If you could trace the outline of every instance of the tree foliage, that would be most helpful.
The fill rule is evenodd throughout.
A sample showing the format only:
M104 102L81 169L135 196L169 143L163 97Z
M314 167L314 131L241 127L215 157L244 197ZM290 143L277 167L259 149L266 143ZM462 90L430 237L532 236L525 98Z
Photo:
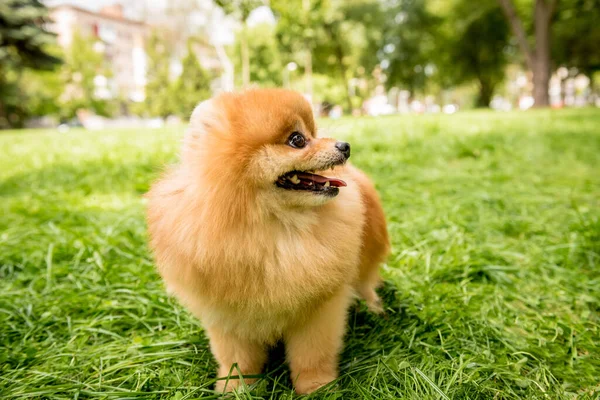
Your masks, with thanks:
M190 39L187 45L187 52L182 61L182 72L176 81L173 86L174 91L173 112L183 118L187 120L194 108L198 103L211 97L211 91L210 86L211 82L211 78L208 72L202 67L194 50L194 41Z
M22 92L20 88L22 76L24 69L43 70L50 70L59 65L61 60L47 49L55 42L55 36L47 31L43 25L47 20L47 8L37 0L3 0L0 4L0 127L15 126L21 125L27 115L26 107L24 106Z
M22 72L19 88L22 98L22 103L26 116L30 117L53 116L59 116L64 113L65 109L59 100L64 91L65 86L62 78L62 74L52 71L27 69ZM59 54L58 49L55 53Z
M239 35L241 63L242 79L243 86L247 86L250 82L251 75L250 68L250 53L248 39L249 36L247 22L251 12L260 6L265 4L264 0L215 0L216 4L224 10L228 14L232 15L241 23L242 27L241 31Z
M323 19L322 6L325 0L308 1L304 0L271 0L270 5L278 20L276 28L276 35L281 51L289 58L285 61L292 61L303 53L308 51L312 52L316 39L316 33Z
M301 66L306 75L314 73L329 77L330 83L339 88L333 92L344 93L342 103L348 111L356 107L349 91L350 82L356 78L371 79L373 70L377 64L377 46L381 43L382 35L377 33L382 22L382 15L378 0L356 0L352 1L334 0L274 0L270 3L278 18L277 28L277 37L280 49L286 62L294 61ZM323 86L323 77L319 77L319 87Z
M478 87L478 95L476 101L476 107L488 107L496 87L504 79L504 70L508 61L507 48L509 44L509 27L498 4L493 1L481 0L475 8L472 1L466 0L458 0L454 5L451 15L446 19L448 23L447 48L448 61L443 66L453 85L475 81Z
M186 53L181 60L181 74L176 78L172 80L171 71L171 63L174 59L168 47L158 31L153 31L149 39L146 47L147 59L147 82L145 90L145 100L141 107L137 107L137 113L147 116L165 118L171 115L176 115L187 120L196 105L211 96L211 84L212 78L210 74L200 63L195 48L199 43L193 38L188 39Z
M109 67L105 64L105 60L98 42L93 38L76 31L73 35L71 43L65 54L65 62L60 72L63 80L64 91L59 98L61 106L61 118L73 118L79 109L85 109L101 115L109 116L112 112L110 101L102 97L98 90L102 88L98 84L98 79L107 80L111 74Z
M47 51L47 46L55 43L55 35L49 32L44 28L43 23L48 22L47 17L48 12L46 7L37 0L3 0L0 4L0 66L25 67L40 70L52 69L60 63L60 59Z
M166 117L173 113L172 90L170 80L170 63L171 55L168 48L157 31L153 31L147 43L146 49L147 59L147 72L146 70L147 83L145 89L145 106L144 111L148 116L157 117Z
M382 51L387 77L387 85L404 87L412 93L423 91L426 87L428 81L435 71L433 60L437 58L439 48L437 48L441 18L434 14L428 9L426 0L406 0L402 1L391 1L386 5L385 13L388 17L385 24L385 37Z
M249 43L249 51L252 56L252 61L250 64L250 81L261 86L279 86L282 84L283 70L281 56L278 46L275 34L275 28L268 24L260 24L248 29L247 33L252 39ZM240 50L243 32L239 32L232 57L236 70L240 70L243 62ZM241 79L238 83L242 84Z
M562 0L558 5L557 16L553 26L554 39L552 44L553 50L552 54L556 66L565 66L574 68L592 78L595 72L600 71L600 0Z

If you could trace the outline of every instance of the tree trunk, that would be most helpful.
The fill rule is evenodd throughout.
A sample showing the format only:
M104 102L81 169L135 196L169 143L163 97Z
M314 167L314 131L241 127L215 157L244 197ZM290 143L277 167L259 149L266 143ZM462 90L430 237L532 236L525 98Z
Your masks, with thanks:
M550 26L554 5L552 0L537 0L535 6L535 33L536 45L532 70L533 76L533 94L535 107L546 107L550 105L549 91L550 69Z
M588 104L593 105L595 105L597 97L596 92L596 82L594 78L594 71L589 71L585 73L588 77L590 81L589 82L590 93L587 99Z
M479 83L479 93L476 102L476 108L489 108L493 95L494 91L494 85L489 82L481 81Z
M533 50L529 43L520 19L515 10L512 0L498 0L504 11L509 21L511 28L517 39L518 44L525 58L527 66L531 71L533 75L533 95L535 103L534 107L546 107L550 104L549 93L550 65L550 26L557 0L536 0L534 14L535 36L535 47Z
M247 87L250 83L250 66L249 53L247 31L247 24L245 20L243 22L243 27L240 44L241 46L242 70L242 86Z

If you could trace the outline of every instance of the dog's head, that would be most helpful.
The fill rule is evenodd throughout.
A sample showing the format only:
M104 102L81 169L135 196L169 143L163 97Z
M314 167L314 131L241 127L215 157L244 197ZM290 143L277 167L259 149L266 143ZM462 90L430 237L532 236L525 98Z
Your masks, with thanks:
M203 172L205 179L217 186L225 184L234 187L245 193L251 191L265 193L288 205L320 205L335 197L346 183L340 179L335 178L336 172L333 168L346 162L350 155L350 144L327 138L318 138L311 107L307 100L297 92L279 89L254 89L238 93L227 93L201 103L193 112L184 148L184 162L197 165Z

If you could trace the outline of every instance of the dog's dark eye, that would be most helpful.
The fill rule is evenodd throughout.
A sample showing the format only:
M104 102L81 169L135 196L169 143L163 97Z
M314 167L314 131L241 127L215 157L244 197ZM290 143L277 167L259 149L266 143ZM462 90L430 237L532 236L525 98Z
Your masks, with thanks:
M305 138L302 134L298 132L293 132L288 139L288 144L292 147L297 148L301 148L305 147L306 143L306 139Z

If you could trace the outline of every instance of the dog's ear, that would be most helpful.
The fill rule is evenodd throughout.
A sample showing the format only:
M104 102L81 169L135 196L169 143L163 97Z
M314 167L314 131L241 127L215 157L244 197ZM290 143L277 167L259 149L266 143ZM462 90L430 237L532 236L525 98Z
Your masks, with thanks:
M208 136L212 136L226 131L226 120L223 109L217 105L219 98L213 98L205 101L198 104L193 111L190 118L190 124L184 136L182 145L182 157L189 162L194 162L198 157L201 152L206 151L205 143Z
M216 99L208 99L198 104L193 111L190 118L190 123L188 131L188 135L192 137L198 138L216 129L223 129L223 117L220 110L216 105Z

